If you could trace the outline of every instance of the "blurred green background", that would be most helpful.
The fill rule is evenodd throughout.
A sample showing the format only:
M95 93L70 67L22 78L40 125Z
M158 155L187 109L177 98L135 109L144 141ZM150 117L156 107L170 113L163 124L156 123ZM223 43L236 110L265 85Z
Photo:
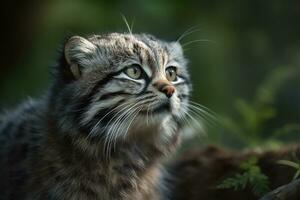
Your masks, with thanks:
M165 1L151 0L122 0L101 1L95 0L30 0L25 1L15 0L4 3L2 7L2 35L0 86L0 109L13 107L29 96L39 97L51 83L50 66L54 65L58 50L65 36L72 34L84 35L111 32L124 32L128 31L121 15L125 15L130 24L134 22L133 33L147 32L167 40L175 40L189 29L195 30L180 41L185 47L185 55L191 61L189 65L194 86L193 100L211 109L220 116L220 123L206 131L207 135L199 134L199 140L195 140L197 145L212 143L238 148L262 146L276 147L289 142L297 142L300 135L300 35L300 0L265 0L223 1L209 0L201 0L197 1L187 0ZM194 40L209 40L198 42Z

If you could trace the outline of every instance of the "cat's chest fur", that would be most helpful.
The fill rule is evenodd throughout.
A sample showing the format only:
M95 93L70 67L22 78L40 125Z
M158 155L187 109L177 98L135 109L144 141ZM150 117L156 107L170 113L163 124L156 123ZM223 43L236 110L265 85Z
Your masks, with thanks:
M162 156L162 152L154 146L143 144L118 144L117 148L111 154L109 158L86 154L79 146L74 146L70 140L58 140L50 136L46 141L47 144L45 149L41 149L41 156L40 160L33 163L35 176L32 177L29 186L31 191L38 191L38 199L48 194L50 190L53 199L59 198L66 199L80 199L84 200L97 199L122 199L126 200L133 199L160 199L159 194L160 179L162 179L160 159ZM39 184L43 182L43 186ZM46 193L44 195L43 189Z

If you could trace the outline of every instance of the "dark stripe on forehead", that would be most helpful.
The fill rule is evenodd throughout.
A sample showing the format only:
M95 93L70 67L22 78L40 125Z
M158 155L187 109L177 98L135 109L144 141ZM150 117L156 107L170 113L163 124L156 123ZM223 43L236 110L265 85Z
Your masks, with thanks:
M161 51L162 62L163 66L166 62L166 55L164 51Z
M152 75L155 70L155 68L153 68L154 64L153 60L151 59L151 55L149 51L150 47L149 48L149 49L141 47L139 43L134 43L133 46L133 53L137 56L138 56L139 61L142 67L146 65L150 66L150 68L152 72ZM144 41L140 40L139 41L143 43L147 46L148 46ZM143 55L145 56L142 56Z
M140 42L144 43L148 48L148 49L142 48L137 44L141 49L143 49L146 54L147 58L146 58L147 60L146 61L153 73L156 71L156 64L157 66L156 59L153 57L152 57L150 52L148 51L150 50L155 57L155 52L153 48L150 43L149 39L146 39L142 37L140 37L138 38ZM146 64L142 62L140 62L143 64ZM140 58L140 53L139 56Z
M164 57L165 47L163 47L162 43L155 38L156 37L150 36L146 36L148 37L144 40L143 41L151 50L153 53L155 57L154 59L156 63L157 66L155 67L159 67L159 62L161 57L163 57L164 60Z
M164 46L163 48L163 52L162 50L163 54L162 53L163 60L163 64L167 63L169 59L169 53L166 46Z
M139 56L139 60L142 65L143 61L143 60L140 55L142 50L141 51L142 48L137 44L139 43L134 43L133 46L133 53Z

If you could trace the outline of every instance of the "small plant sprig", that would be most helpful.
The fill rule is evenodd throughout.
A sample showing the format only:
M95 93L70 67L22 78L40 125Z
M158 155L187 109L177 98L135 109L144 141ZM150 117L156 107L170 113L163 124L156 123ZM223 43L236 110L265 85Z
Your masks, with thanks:
M217 188L222 189L228 189L232 188L235 190L243 190L247 187L250 187L252 190L254 195L259 196L261 196L265 194L270 190L269 188L269 184L268 177L264 174L262 173L260 168L257 163L258 161L256 157L250 157L249 159L241 163L239 167L239 168L244 172L235 174L233 177L223 180L220 185L217 186Z
M280 160L276 163L283 165L291 167L295 169L296 171L293 177L292 181L293 181L299 178L300 174L300 161L298 160L294 162L295 161L285 160Z

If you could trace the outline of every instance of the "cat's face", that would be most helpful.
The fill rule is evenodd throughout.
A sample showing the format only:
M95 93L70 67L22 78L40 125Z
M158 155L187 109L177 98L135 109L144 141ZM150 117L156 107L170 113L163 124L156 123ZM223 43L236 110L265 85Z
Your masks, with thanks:
M165 42L157 39L149 35L137 35L113 33L101 36L93 36L85 39L77 36L71 38L66 44L64 54L69 68L74 78L71 86L78 88L71 94L82 102L72 104L81 106L71 109L80 110L78 119L79 124L86 127L90 130L90 134L94 135L106 129L106 134L111 134L126 135L128 131L133 124L138 124L145 127L155 124L162 124L167 118L170 126L177 123L187 111L186 107L190 90L189 76L186 67L186 62L180 44L176 42Z

